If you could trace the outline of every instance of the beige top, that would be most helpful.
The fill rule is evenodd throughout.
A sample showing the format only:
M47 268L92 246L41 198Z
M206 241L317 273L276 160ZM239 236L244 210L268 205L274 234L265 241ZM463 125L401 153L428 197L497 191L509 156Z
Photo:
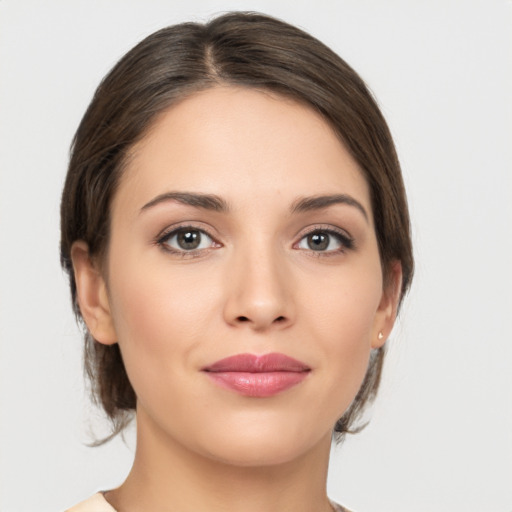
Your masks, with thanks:
M72 507L64 512L116 512L114 508L107 502L102 493L97 493L86 500L81 502L73 507Z
M116 512L114 508L107 502L102 493L97 493L88 499L65 511L66 512ZM336 512L350 512L350 511L331 501L333 507Z

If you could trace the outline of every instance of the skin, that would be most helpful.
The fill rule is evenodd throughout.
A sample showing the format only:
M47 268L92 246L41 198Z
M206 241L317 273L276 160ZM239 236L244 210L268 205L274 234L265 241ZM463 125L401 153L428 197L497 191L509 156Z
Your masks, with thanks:
M143 140L134 147L112 205L111 236L107 256L101 266L89 257L85 242L77 241L72 250L80 307L90 331L99 343L119 343L129 377L137 395L137 448L133 468L125 483L105 496L119 512L150 510L181 512L214 510L279 511L330 511L325 489L332 428L356 395L365 374L371 350L385 343L395 320L401 274L399 264L394 265L390 287L384 290L368 187L359 167L325 121L308 107L269 93L233 87L217 87L191 96L163 113ZM280 352L308 364L311 370L302 383L268 398L248 397L217 385L200 369L220 359L240 353L262 354ZM163 194L178 192L216 195L230 208L226 213L185 204L174 199L153 201ZM198 249L189 253L179 246L176 236L163 239L164 232L186 225L207 233ZM302 211L292 209L305 196L346 195L363 207L343 203ZM329 238L328 248L309 247L307 234L313 229ZM350 246L327 229L354 240Z

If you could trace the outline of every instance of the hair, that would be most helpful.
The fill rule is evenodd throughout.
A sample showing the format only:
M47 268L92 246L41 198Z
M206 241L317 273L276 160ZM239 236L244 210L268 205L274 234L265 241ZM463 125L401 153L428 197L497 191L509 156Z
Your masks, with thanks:
M109 244L110 207L131 147L144 137L159 115L173 105L197 92L221 85L243 87L269 91L307 105L322 115L358 164L369 186L374 221L385 286L389 282L393 262L400 261L403 273L400 303L409 287L413 273L413 260L408 207L399 163L389 129L373 97L358 74L332 50L304 31L277 19L257 13L233 12L215 18L207 23L183 23L157 31L138 44L119 61L99 85L73 139L68 170L61 201L61 264L68 274L74 311L84 330L84 367L90 380L92 397L104 410L112 423L112 433L101 444L121 432L133 416L136 405L136 395L127 376L118 344L104 345L94 340L84 323L77 300L77 291L70 254L73 241L82 240L87 242L90 256L102 262ZM373 401L379 386L384 356L384 347L372 351L365 378L352 404L335 425L334 434L340 440L345 433L361 430L355 423L367 405Z

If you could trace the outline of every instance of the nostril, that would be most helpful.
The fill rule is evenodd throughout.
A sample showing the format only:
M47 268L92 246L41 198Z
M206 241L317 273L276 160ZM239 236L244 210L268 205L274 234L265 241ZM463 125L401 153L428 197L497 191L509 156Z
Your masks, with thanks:
M240 315L236 318L236 322L241 323L253 323L257 323L252 321L249 317ZM276 317L272 322L274 324L279 323L285 323L287 319L286 318L286 317L281 315L281 316Z

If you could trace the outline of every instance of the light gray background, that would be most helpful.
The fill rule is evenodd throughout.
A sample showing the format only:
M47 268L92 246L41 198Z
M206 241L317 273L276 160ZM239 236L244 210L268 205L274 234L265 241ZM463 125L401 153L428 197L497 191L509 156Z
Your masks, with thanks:
M360 72L377 96L393 132L404 169L414 227L417 275L398 328L394 331L384 382L369 429L334 452L329 480L330 495L359 512L512 512L512 242L511 138L512 134L512 2L508 0L460 0L220 1L66 0L58 1L0 0L0 383L1 397L0 450L0 511L7 512L59 511L97 491L117 485L128 472L133 451L119 440L99 449L86 448L89 427L102 432L102 420L86 400L81 371L81 340L70 310L67 285L58 263L58 207L70 140L99 80L126 50L157 28L185 20L205 20L212 14L232 9L259 10L298 24L328 44Z

